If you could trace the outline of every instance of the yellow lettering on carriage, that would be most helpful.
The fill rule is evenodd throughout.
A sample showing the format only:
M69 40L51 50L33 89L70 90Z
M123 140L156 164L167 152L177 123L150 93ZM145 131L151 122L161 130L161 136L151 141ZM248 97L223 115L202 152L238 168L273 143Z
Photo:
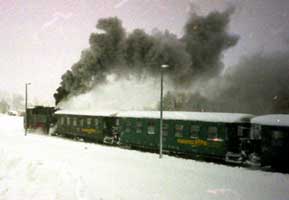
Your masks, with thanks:
M208 144L208 142L200 139L191 140L189 139L179 139L178 138L177 143L182 144L186 144L194 146L207 146Z
M96 129L92 128L82 128L81 131L88 134L91 134L96 132Z

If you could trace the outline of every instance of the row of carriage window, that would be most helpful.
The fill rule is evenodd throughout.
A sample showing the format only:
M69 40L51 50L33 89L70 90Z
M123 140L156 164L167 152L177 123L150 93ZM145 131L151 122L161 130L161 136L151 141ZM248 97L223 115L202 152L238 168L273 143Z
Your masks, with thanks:
M174 133L175 137L180 137L178 138L184 137L185 130L185 126L182 124L175 124L174 127ZM190 128L189 133L191 138L199 138L199 135L201 131L201 126L199 125L190 125ZM208 139L214 139L218 137L218 127L214 126L209 126L207 127ZM156 127L154 123L152 122L150 123L148 123L147 130L147 134L153 135L156 134ZM141 122L137 122L135 131L138 135L139 134L143 133L143 126ZM168 136L169 134L169 125L165 123L163 125L163 136ZM130 124L126 124L125 132L131 132L131 128Z
M60 121L61 125L65 125L69 126L71 125L76 127L77 126L83 127L85 126L90 127L92 126L100 128L100 120L96 118L87 118L67 117L61 117ZM133 132L133 128L136 134L140 134L144 133L144 125L141 121L137 121L135 125L135 130L132 125L131 121L127 120L123 128L124 132L129 133ZM178 138L184 137L185 127L183 124L175 124L174 127L174 133L175 137L180 137ZM201 131L201 126L199 125L191 125L189 131L190 137L193 138L199 138L199 135ZM218 127L214 126L208 126L207 129L208 139L213 139L218 138ZM147 134L152 135L156 134L157 131L156 124L152 121L147 123ZM163 136L168 136L169 132L169 125L165 123L163 125ZM106 123L103 123L103 127L106 128ZM119 125L119 120L117 120L116 124Z
M84 118L86 119L81 118L79 119L75 117L61 117L60 121L61 125L65 125L70 126L70 125L75 126L85 127L84 126L84 124L86 124L85 126L89 126L88 127L92 126L99 127L99 119L95 118L96 119L88 118ZM77 123L78 122L80 123Z

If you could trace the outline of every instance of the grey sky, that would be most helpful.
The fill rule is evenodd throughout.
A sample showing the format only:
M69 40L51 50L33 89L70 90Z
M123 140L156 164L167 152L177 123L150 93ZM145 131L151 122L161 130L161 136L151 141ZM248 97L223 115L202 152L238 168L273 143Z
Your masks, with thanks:
M155 27L169 30L180 35L188 14L189 2L193 3L193 8L196 12L204 14L216 9L221 10L230 5L235 5L236 9L230 24L230 32L240 35L240 40L237 45L225 53L225 65L231 65L236 64L241 56L261 51L274 51L289 48L289 0L171 0L61 0L52 0L48 1L40 0L0 0L0 36L1 40L0 53L0 91L6 91L24 94L24 82L32 82L29 90L33 100L36 96L40 100L54 104L53 95L59 84L61 75L75 62L79 59L81 50L88 47L88 40L90 33L96 31L95 26L99 18L111 16L118 16L123 22L124 27L129 31L135 28L144 28L148 33Z

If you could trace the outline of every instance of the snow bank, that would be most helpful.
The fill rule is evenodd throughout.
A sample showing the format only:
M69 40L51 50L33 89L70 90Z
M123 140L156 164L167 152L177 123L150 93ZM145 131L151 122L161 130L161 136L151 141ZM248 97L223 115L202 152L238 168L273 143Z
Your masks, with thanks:
M157 154L146 153L89 143L78 142L71 140L34 134L28 134L25 138L22 126L22 118L0 116L0 200L12 199L21 200L55 199L82 200L86 199L101 200L132 200L136 199L145 200L189 200L193 199L214 200L218 199L227 200L242 200L255 199L270 200L274 199L283 200L289 200L289 175L278 173L272 173L252 170L236 167L232 167L165 156L160 160Z

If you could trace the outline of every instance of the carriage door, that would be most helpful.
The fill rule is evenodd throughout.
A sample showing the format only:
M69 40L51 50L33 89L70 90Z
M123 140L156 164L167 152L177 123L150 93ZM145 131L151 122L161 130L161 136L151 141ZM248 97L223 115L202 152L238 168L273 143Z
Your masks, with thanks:
M104 135L107 136L114 136L117 132L117 122L118 120L114 117L105 117L104 120Z

